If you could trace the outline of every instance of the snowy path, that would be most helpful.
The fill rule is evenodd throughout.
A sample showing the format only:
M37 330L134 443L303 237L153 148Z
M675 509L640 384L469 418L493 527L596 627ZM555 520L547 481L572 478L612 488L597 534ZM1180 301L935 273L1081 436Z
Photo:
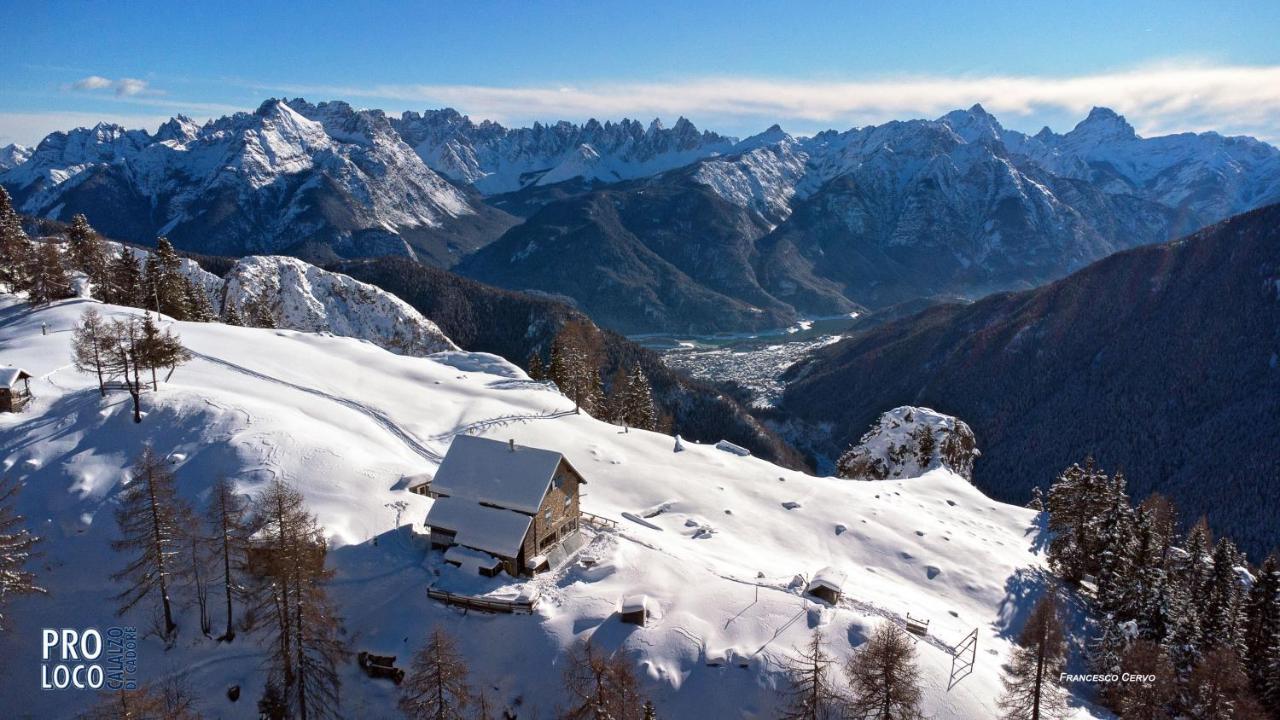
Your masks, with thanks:
M191 350L193 356L255 378L287 387L302 392L317 396L341 405L366 416L402 441L405 445L425 459L437 463L444 459L442 455L428 447L415 436L403 428L381 411L359 402L327 393L317 389L285 381L222 359Z

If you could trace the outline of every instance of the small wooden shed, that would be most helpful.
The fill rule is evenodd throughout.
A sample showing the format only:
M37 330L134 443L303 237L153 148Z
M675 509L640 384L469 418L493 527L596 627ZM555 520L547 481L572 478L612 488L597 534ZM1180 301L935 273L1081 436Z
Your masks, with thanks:
M23 369L11 366L0 367L0 412L8 412L13 413L20 412L30 400L31 396L29 385L30 374Z
M824 567L816 573L806 588L806 593L833 605L837 604L842 596L843 588L847 575L830 567Z

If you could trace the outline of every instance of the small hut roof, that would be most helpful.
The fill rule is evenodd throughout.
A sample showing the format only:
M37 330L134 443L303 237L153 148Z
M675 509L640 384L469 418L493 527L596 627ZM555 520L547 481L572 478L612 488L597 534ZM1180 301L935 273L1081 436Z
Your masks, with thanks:
M553 480L556 470L563 459L561 452L522 446L480 437L461 435L454 438L432 482L432 492L498 506L532 514L536 513Z
M645 611L647 612L651 606L649 599L646 594L633 594L624 597L622 601L621 613L631 613Z
M463 567L473 566L485 569L491 569L497 566L500 561L492 555L483 551L455 545L444 552L444 560L456 562Z
M0 389L13 389L19 380L32 377L29 373L20 368L12 366L0 367Z
M509 510L484 506L468 500L454 497L436 498L428 514L426 522L428 526L455 532L454 543L505 558L516 558L532 520L531 516Z
M823 587L835 592L842 592L847 575L843 572L828 566L821 569L816 573L808 585L806 591L811 591L819 587Z

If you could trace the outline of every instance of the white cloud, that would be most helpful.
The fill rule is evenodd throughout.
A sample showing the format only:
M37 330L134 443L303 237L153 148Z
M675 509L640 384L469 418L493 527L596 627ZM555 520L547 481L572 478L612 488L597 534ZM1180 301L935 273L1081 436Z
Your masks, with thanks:
M145 92L148 88L148 82L143 80L131 78L122 78L115 83L115 91L116 95L133 96Z
M931 117L978 102L996 115L1013 118L1064 113L1081 117L1094 105L1110 107L1124 114L1144 133L1212 129L1254 133L1271 138L1280 137L1280 66L1223 66L1181 62L1168 62L1119 71L1073 76L1031 76L1019 75L901 76L855 81L825 81L724 77L708 77L665 82L600 83L574 86L498 87L467 85L378 85L369 87L299 86L262 86L258 89L337 97L364 98L409 103L453 106L474 116L495 119L544 119L665 115L689 115L707 120L730 119L839 127L913 117Z
M112 81L107 78L95 75L90 75L73 83L72 88L80 90L96 90L111 87Z
M123 77L115 80L97 75L90 75L70 84L69 89L73 90L92 91L113 89L116 96L135 96L143 94L163 94L162 92L149 88L149 81L133 78Z

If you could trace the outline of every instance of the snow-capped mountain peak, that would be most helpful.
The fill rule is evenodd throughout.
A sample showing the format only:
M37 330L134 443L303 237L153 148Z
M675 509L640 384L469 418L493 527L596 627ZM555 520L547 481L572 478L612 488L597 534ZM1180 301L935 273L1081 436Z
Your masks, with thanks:
M11 144L0 147L0 172L11 169L27 161L31 156L33 152L31 148L21 145Z

